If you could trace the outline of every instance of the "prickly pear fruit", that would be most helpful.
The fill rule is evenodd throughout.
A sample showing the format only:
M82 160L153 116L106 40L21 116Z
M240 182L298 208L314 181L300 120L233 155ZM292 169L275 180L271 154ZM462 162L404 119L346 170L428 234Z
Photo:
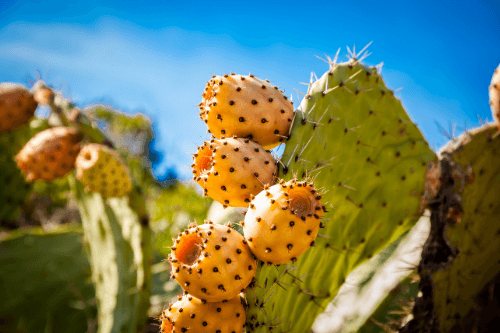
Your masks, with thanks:
M35 101L39 104L41 105L45 105L45 106L49 105L53 102L55 97L54 93L51 88L46 85L43 81L38 81L34 86L32 89Z
M228 225L224 226L205 221L203 225L191 224L174 242L169 260L172 264L172 275L186 292L196 297L209 302L218 302L235 297L249 285L254 277L257 265L244 237Z
M35 135L21 150L15 158L18 165L25 175L28 181L37 180L52 180L56 178L64 176L73 169L76 157L80 149L79 141L81 140L80 136L75 129L67 127L53 127L45 130Z
M88 191L100 193L104 197L120 197L129 193L132 188L132 180L128 170L125 164L116 151L106 146L98 144L87 144L82 149L77 157L75 166L77 170L77 179L81 181L86 187Z
M245 237L252 252L259 260L272 264L283 264L291 261L295 262L299 256L313 245L321 224L320 219L324 210L321 203L321 197L311 183L297 181L294 179L288 182L282 181L278 184L266 188L251 201L249 209L246 214L243 228Z
M2 83L0 86L0 133L13 130L25 123L33 116L38 105L30 91L21 85L10 83Z
M493 75L489 89L490 104L491 106L493 117L499 127L500 127L500 64L495 70Z
M193 169L194 179L204 190L204 194L209 196L224 205L224 207L230 206L235 207L247 207L252 195L258 194L266 185L274 182L276 171L276 163L272 155L258 144L248 139L233 138L218 140L213 139L204 143L194 155Z
M286 140L293 117L293 104L277 87L270 84L268 80L260 80L252 75L246 76L233 74L221 76L213 76L206 86L202 101L199 105L200 109L200 117L207 125L211 133L216 137L230 136L247 137L257 142L267 149L273 148Z
M192 332L202 332L239 333L243 332L246 318L244 302L239 295L225 302L204 302L190 295L178 296L178 301L168 306L168 309L164 310L160 318L162 322L160 332L165 333Z

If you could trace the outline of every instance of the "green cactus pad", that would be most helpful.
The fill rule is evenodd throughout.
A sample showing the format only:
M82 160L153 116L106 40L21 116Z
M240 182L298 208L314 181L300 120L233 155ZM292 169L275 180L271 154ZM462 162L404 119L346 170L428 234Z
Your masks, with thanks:
M82 244L83 233L80 227L66 225L50 231L46 231L41 228L12 231L0 241L0 285L2 286L0 308L0 332L26 332L35 333L58 332L63 333L84 332L96 322L96 309L93 303L95 296L94 286L90 282L90 266Z
M491 123L478 129L468 132L453 140L441 150L441 154L448 152L452 154L453 160L465 170L470 166L474 179L471 183L464 186L461 194L463 213L454 214L450 212L449 216L455 223L449 224L446 234L451 244L459 249L459 253L450 265L443 270L436 271L433 276L434 288L434 303L441 327L442 332L448 332L458 323L460 319L466 316L473 305L475 298L487 283L495 277L500 271L500 137L497 133L498 129Z
M96 291L99 316L99 333L112 332L136 332L137 327L143 324L147 316L151 286L151 269L150 264L152 256L151 243L151 232L148 225L147 217L143 215L144 205L137 206L137 202L134 203L138 213L129 207L129 197L103 199L98 193L86 193L81 183L71 176L70 183L78 202L86 241L90 253L93 281L96 287ZM134 200L145 200L141 196L136 196Z
M281 176L287 180L296 175L299 180L306 177L315 180L315 187L323 191L322 199L328 212L323 215L325 229L320 229L315 248L311 248L300 257L295 267L262 267L258 274L255 288L247 292L250 307L247 317L247 324L251 331L268 332L275 325L280 331L309 332L315 318L335 296L340 286L351 271L397 239L416 223L423 209L421 202L427 164L436 157L419 130L406 113L401 103L384 84L376 68L364 66L353 57L349 62L341 64L330 63L330 69L319 80L312 82L296 114L290 137L281 160L285 168L281 167Z

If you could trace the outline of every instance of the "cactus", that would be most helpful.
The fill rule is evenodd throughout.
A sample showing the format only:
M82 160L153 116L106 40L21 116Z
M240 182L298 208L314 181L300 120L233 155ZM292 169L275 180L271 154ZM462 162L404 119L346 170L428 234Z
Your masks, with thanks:
M238 233L229 227L207 221L202 225L191 224L176 240L172 249L172 255L168 257L172 264L172 275L186 292L200 299L210 302L218 302L234 298L249 285L255 275L256 261L251 253L246 240Z
M418 289L418 276L415 268L420 260L423 245L428 237L430 228L430 213L426 212L412 229L380 252L368 261L360 265L349 274L334 300L327 306L326 310L317 317L312 328L313 332L324 333L361 332L396 331L411 311L413 300L417 295Z
M498 239L500 235L500 205L497 198L500 194L500 138L497 134L498 129L496 124L486 124L481 127L467 132L452 140L439 151L440 160L435 169L436 174L433 178L439 180L432 194L427 195L431 212L431 233L424 247L419 267L421 296L417 301L413 310L414 319L405 326L403 332L412 332L416 329L431 329L447 332L465 329L471 331L488 327L488 317L474 317L481 308L477 297L487 285L497 277L500 271L500 243Z
M288 182L281 181L279 185L267 186L250 203L250 207L246 214L243 228L245 237L253 254L260 260L269 264L283 264L291 261L296 262L298 257L304 253L311 246L315 245L314 241L322 224L320 220L324 209L321 204L321 199L312 183L298 182L294 179Z
M13 231L0 239L0 285L2 286L0 308L0 332L25 332L36 333L55 332L70 333L78 331L83 332L87 329L91 332L96 323L96 309L93 303L95 296L95 290L88 278L90 274L90 266L82 244L83 233L80 226L66 225L47 231L40 228Z
M231 75L213 76L206 86L202 101L199 105L200 109L200 118L208 125L208 131L220 139L226 137L235 135L239 137L251 139L268 149L273 148L286 140L293 114L293 104L277 87L270 84L268 80L263 80L256 78L252 75L246 76L231 73Z
M276 170L276 163L272 155L258 144L248 139L234 138L228 138L219 140L212 140L204 143L193 156L194 162L192 166L193 178L204 190L204 194L209 196L226 206L239 207L247 207L252 195L258 194L266 185L274 182Z
M178 298L178 301L168 306L168 309L164 310L160 318L162 322L160 332L162 333L199 332L239 333L243 331L245 322L245 307L244 302L239 295L224 302L204 302L190 295L185 295Z
M290 138L283 153L281 174L285 179L313 176L316 188L323 189L322 199L328 211L322 216L326 227L316 240L317 246L308 250L297 262L297 266L275 267L261 267L256 276L256 288L246 294L250 307L247 314L247 324L250 331L268 332L275 325L282 331L290 330L298 332L308 331L317 315L335 295L349 272L394 241L415 224L423 210L421 199L427 165L435 156L420 132L405 112L400 102L384 84L376 68L363 66L354 53L349 62L340 64L330 60L330 70L318 80L310 83L308 90L295 116Z
M147 218L139 213L144 212L144 203L134 203L143 208L134 210L130 208L129 201L145 200L139 196L135 196L133 200L126 197L104 200L98 193L86 193L83 189L83 185L71 176L70 182L78 203L85 235L85 240L88 244L91 261L93 281L96 287L99 316L99 333L119 331L124 332L136 332L137 327L143 324L146 318L149 300L151 277L150 267L151 249L151 236Z

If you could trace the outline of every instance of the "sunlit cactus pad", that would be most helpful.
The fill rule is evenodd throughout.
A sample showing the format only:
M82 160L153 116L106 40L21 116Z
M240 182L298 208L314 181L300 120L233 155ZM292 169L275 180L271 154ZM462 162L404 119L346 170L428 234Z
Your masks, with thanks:
M314 179L327 210L323 217L326 228L320 230L315 247L308 250L297 260L297 266L262 267L257 276L256 287L247 293L250 308L247 317L247 323L250 331L268 332L275 325L279 332L309 332L315 318L333 298L347 275L356 267L390 244L416 223L423 209L421 202L427 164L436 157L419 130L406 113L401 103L385 85L376 68L362 65L353 52L348 62L339 64L329 59L330 69L320 79L310 83L308 90L296 113L290 137L281 160L283 164L280 175L286 179L308 177Z

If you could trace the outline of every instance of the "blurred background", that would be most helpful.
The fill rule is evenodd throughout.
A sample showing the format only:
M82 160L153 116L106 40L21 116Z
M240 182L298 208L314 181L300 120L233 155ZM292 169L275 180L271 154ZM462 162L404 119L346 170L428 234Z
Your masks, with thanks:
M164 262L173 236L191 221L201 222L208 217L221 222L241 217L241 210L223 210L209 198L200 197L199 187L191 181L191 154L209 137L204 124L198 117L198 107L205 84L212 76L232 72L268 79L291 97L296 106L307 88L299 82L308 82L313 71L319 78L329 66L318 58L334 57L340 47L339 61L347 61L347 48L359 50L371 42L368 51L372 53L364 62L369 65L383 64L382 72L386 85L397 93L410 116L419 126L432 147L436 150L453 136L492 119L488 101L488 88L493 70L500 64L500 1L359 1L355 3L331 1L256 1L248 2L220 1L210 3L198 1L83 1L0 1L0 82L16 82L29 88L40 78L85 112L111 140L127 160L136 183L141 184L153 234L153 279L150 315L155 316L181 289L169 276ZM20 200L17 209L0 222L0 264L4 271L0 278L0 332L60 332L94 331L96 311L88 261L84 254L78 209L66 179L54 182L37 182L30 187L26 199ZM48 116L49 110L39 106L36 115L42 119ZM36 314L26 313L27 304L34 305ZM39 276L50 276L49 282L41 285ZM69 265L75 270L55 275ZM16 290L20 280L24 288ZM65 327L74 322L73 330Z
M394 90L401 88L397 93L410 115L420 127L431 145L438 147L447 142L436 122L448 131L451 123L459 130L477 125L481 119L491 119L487 93L492 71L500 61L500 3L496 1L385 1L381 2L359 1L354 5L345 1L257 1L247 2L220 1L216 3L165 1L94 1L76 2L50 1L7 1L0 2L0 80L28 84L27 79L36 79L37 70L44 81L65 92L79 107L100 102L130 114L140 112L148 116L153 124L154 137L151 146L157 153L153 166L155 176L161 181L173 174L184 180L190 178L191 153L208 137L205 126L198 118L198 105L205 85L212 75L232 72L266 78L297 100L296 89L303 91L307 88L298 82L308 82L312 71L320 77L329 67L315 56L334 56L340 47L339 60L346 61L347 47L359 49L374 41L368 49L372 54L365 60L370 66L384 62L383 73L387 86Z

